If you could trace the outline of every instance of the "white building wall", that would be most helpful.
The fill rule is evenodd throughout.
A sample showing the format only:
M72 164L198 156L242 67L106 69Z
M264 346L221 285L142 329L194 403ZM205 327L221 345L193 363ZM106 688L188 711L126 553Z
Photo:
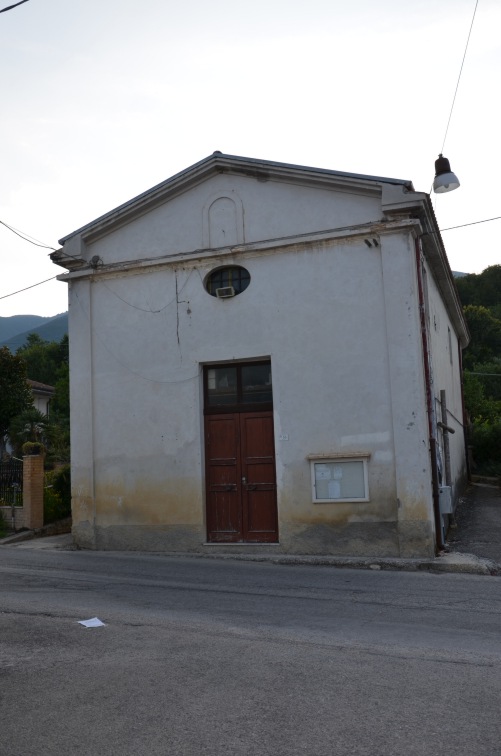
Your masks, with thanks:
M215 159L212 174L199 165L69 236L59 260L70 268L70 321L74 531L81 545L106 548L201 549L206 537L205 517L202 367L206 364L269 358L272 365L280 550L302 552L419 556L435 553L429 435L414 235L435 224L427 196L414 193L410 185L277 166L273 169L225 156ZM446 389L451 425L462 419L455 332L430 269L427 265L429 333L435 399ZM309 458L318 455L368 455L369 501L313 504ZM229 264L245 265L251 275L250 287L240 295L224 302L206 293L204 283L211 270ZM450 436L454 480L458 486L465 468L461 432ZM430 248L435 271L442 265L441 248Z
M202 184L190 188L189 195L181 194L88 246L85 255L88 260L97 253L105 263L156 258L168 254L181 254L210 247L224 246L221 238L209 243L207 216L211 207L218 198L226 197L233 201L239 230L235 238L230 238L227 244L248 243L351 226L379 220L381 216L381 202L378 196L368 196L327 189L300 186L276 181L259 181L253 178L219 175L208 179Z
M49 415L50 397L44 396L39 394L34 390L32 388L33 398L33 406L40 412L45 415Z
M453 494L456 499L464 484L466 473L465 445L459 349L458 335L444 304L443 299L428 264L425 262L426 277L428 292L428 322L432 363L433 393L435 404L436 421L441 421L440 391L445 389L447 409L447 423L455 432L449 434L449 441ZM442 482L445 486L444 435L441 429L437 427L437 438L441 453Z
M390 401L392 414L397 490L400 554L409 557L425 553L425 543L431 555L433 551L434 523L428 418L426 408L426 391L421 333L418 283L414 237L410 233L385 236L381 238L384 279L384 297L386 312L386 339L388 354L390 382Z
M416 289L408 240L401 236L385 237L380 247L368 249L362 239L305 246L298 243L285 250L203 259L137 273L96 274L92 282L74 281L71 294L72 448L74 461L74 529L82 545L117 548L198 549L205 540L203 409L201 397L201 364L268 357L272 359L280 545L283 550L323 553L368 553L393 555L434 550L429 521L431 495L424 415L422 367L416 330L417 318ZM312 504L309 454L368 452L370 502ZM217 264L243 264L252 274L249 289L233 299L224 301L209 296L202 285L206 276ZM113 235L93 244L93 253L105 259L120 247ZM129 225L120 254L133 260L138 236ZM142 249L155 247L159 231L141 225ZM402 302L408 314L402 319Z

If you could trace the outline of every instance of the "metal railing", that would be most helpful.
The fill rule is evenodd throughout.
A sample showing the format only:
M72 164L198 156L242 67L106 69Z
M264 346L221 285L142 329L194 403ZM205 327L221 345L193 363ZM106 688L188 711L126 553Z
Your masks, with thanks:
M0 506L13 505L22 505L23 471L23 461L12 457L10 460L0 462Z

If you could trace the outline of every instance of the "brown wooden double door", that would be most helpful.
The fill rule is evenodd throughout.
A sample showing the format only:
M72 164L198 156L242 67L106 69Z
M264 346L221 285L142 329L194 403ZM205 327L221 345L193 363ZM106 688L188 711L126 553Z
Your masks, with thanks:
M205 415L207 514L208 541L213 542L278 542L273 414L272 410Z

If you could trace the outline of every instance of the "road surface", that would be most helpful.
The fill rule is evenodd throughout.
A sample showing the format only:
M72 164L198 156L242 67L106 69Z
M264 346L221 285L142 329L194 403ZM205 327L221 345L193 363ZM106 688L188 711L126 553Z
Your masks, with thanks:
M294 566L124 553L69 551L38 551L18 546L0 548L0 753L4 756L86 755L125 756L200 756L429 756L501 756L501 578L467 575L345 570L326 567ZM78 622L97 616L106 626L85 629Z

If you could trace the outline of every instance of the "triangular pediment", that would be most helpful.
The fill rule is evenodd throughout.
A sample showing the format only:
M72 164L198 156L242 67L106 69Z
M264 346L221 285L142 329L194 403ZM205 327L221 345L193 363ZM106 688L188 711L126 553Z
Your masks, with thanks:
M144 214L203 184L209 184L213 178L224 176L233 178L226 184L234 183L236 179L247 179L262 185L272 182L286 185L334 192L354 194L363 197L381 197L381 184L400 185L412 189L411 181L330 170L228 155L216 152L181 172L62 238L59 244L64 244L77 234L85 240L87 244Z

